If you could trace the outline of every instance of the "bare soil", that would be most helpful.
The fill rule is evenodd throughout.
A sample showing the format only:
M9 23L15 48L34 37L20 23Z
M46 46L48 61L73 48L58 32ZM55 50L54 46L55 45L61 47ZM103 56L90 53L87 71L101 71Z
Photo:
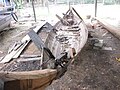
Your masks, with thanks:
M116 60L118 59L116 58L120 58L120 41L104 29L102 29L98 28L98 29L91 30L94 31L94 38L98 38L104 40L104 47L110 47L113 49L111 50L93 49L93 47L89 45L89 39L82 51L78 55L76 58L76 60L68 67L68 71L66 73L63 77L59 79L54 81L46 90L120 90L120 62ZM102 36L102 35L106 33L106 35L104 36Z

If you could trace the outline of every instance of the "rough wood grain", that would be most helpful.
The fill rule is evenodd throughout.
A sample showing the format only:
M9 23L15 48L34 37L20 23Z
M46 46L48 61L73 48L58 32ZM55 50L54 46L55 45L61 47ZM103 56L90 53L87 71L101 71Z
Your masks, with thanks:
M29 42L31 39L30 39L29 35L27 35L21 40L22 43L26 42L25 44L24 44L19 48L17 50L14 51L14 50L11 53L7 54L0 63L6 63L9 62L12 58L17 58L26 46L28 45ZM41 23L39 26L36 27L35 29L33 29L37 33L41 27L47 22ZM27 42L26 41L27 41Z
M10 73L4 72L0 72L0 77L2 77L2 79L4 82L4 90L44 90L46 86L48 86L53 80L56 76L57 72L56 70L52 69L47 69L43 70L30 71L26 72L28 71L24 72L8 72Z
M109 24L110 23L105 22L104 20L100 19L97 18L98 22L105 28L112 34L119 39L120 39L120 28L114 26Z

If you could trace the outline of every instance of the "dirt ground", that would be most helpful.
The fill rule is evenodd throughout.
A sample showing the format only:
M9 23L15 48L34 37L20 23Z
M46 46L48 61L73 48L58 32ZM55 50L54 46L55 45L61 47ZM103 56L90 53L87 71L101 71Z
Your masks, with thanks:
M99 38L97 39L103 40L103 47L110 47L112 48L107 50L99 49L93 49L94 46L90 46L90 44L89 39L82 51L78 55L75 60L68 68L68 70L63 77L54 81L53 82L46 90L119 90L120 88L120 66L120 62L116 60L118 59L116 58L120 58L120 41L104 29L97 28L97 29L89 30L93 32L93 34L92 34L94 38ZM21 39L25 34L25 33L29 31L26 30L30 27L24 26L20 26L13 29L1 32L1 34L0 38L1 38L0 44L1 54L3 51L3 54L7 53L8 48L16 41Z
M94 32L93 35L94 38L99 38L97 39L103 40L103 47L111 48L107 50L101 49L93 49L94 46L90 46L89 43L89 39L82 51L79 53L74 62L70 65L69 66L67 71L64 76L59 79L55 80L46 90L120 90L120 61L116 60L120 58L120 40L119 40L112 35L110 33L103 29L98 28L93 30L92 31ZM14 23L15 27L14 29L4 31L0 33L0 56L2 56L6 54L10 46L16 41L21 39L28 31L27 29L31 27L33 25L21 21L21 23ZM91 31L91 29L89 30Z
M14 43L20 40L25 36L28 31L29 28L34 27L32 26L36 23L31 20L27 20L27 22L23 20L19 22L15 22L14 19L11 23L11 26L5 29L3 30L5 31L1 31L0 34L0 57L1 57L6 54L9 49L10 48L11 48Z
M116 58L120 58L120 41L108 32L106 30L102 29L97 29L93 30L95 32L94 36L96 39L96 37L105 41L102 42L104 42L103 47L111 47L112 49L113 50L94 49L90 46L89 45L89 38L86 45L81 52L82 53L79 53L74 62L68 68L68 70L64 76L58 80L54 81L46 90L120 90L120 68L120 62L116 60L118 59ZM107 34L105 36L101 36L105 33Z

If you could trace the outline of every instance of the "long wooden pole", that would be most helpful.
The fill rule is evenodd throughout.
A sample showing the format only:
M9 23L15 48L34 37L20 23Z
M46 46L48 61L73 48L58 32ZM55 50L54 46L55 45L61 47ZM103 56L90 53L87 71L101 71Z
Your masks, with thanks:
M104 4L105 0L103 0L102 4L103 2L103 6Z
M34 16L35 23L36 21L36 16L34 4L34 0L32 0L32 4Z
M120 39L120 28L114 26L109 24L109 23L106 22L100 19L97 19L100 24L105 28L112 34L119 39Z
M97 0L95 0L95 18L97 15Z

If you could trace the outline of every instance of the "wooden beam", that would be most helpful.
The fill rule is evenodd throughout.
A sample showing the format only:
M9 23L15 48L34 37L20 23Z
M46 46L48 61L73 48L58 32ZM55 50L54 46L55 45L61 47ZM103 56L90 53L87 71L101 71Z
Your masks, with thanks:
M97 0L95 0L95 18L97 15Z
M98 22L105 28L112 34L119 39L120 39L120 28L114 26L109 24L110 23L105 22L104 20L100 19L97 18Z
M4 90L44 90L46 87L47 86L56 78L57 72L55 69L45 69L43 70L28 71L22 72L0 72L0 77L4 82Z

